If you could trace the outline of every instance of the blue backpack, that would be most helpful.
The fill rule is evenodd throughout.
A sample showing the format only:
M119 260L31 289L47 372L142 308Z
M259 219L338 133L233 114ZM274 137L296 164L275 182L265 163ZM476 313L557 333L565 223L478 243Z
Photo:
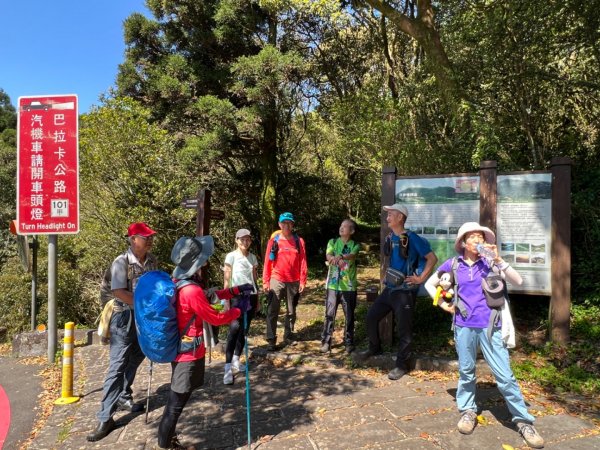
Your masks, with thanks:
M139 344L145 356L153 362L162 363L172 362L181 351L182 340L177 326L176 297L177 290L192 282L183 280L175 284L168 273L161 271L151 271L145 273L139 279L134 294L134 309L136 328ZM180 334L185 335L195 318L194 314ZM186 351L191 351L200 345L201 341L197 340L192 347L187 347Z

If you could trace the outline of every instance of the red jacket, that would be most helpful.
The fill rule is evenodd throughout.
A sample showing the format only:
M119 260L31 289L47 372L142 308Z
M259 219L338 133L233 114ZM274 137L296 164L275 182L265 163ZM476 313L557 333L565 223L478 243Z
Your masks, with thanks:
M288 241L281 233L278 240L278 251L274 261L270 260L269 256L275 238L271 238L268 242L264 261L263 278L263 284L269 285L271 277L281 282L294 282L299 281L301 286L305 286L307 279L307 265L304 239L299 238L300 250L297 249L295 240L292 236Z
M237 308L233 308L225 312L219 312L212 308L202 288L196 284L189 284L178 290L177 295L177 315L178 327L180 335L193 315L196 314L195 319L186 333L186 336L195 337L203 335L203 320L217 326L226 324L234 320L240 316L240 310ZM175 360L176 362L199 360L205 356L205 347L204 342L193 352L178 354Z

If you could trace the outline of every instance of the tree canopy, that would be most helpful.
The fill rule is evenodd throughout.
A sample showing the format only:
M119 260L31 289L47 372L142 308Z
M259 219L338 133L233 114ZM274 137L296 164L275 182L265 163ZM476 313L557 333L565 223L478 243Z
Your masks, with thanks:
M147 0L152 19L135 12L123 23L126 55L118 70L116 87L100 107L81 117L81 160L82 234L68 239L63 251L78 289L64 290L66 296L82 296L89 303L95 301L94 287L101 271L124 245L123 231L128 221L145 219L161 231L156 251L168 267L168 251L177 236L194 233L193 212L179 208L179 202L204 187L213 190L213 207L226 211L226 217L210 230L218 239L218 252L229 251L235 229L246 226L265 244L282 210L292 210L298 218L297 227L307 239L309 255L321 263L325 240L334 234L340 219L349 215L363 224L379 224L381 167L395 165L400 175L425 175L476 171L482 160L498 160L500 171L547 169L553 156L569 156L574 163L572 232L583 238L574 241L574 290L600 302L598 277L593 263L600 250L600 215L593 206L600 192L598 163L600 144L600 36L599 1L532 2L489 0L433 2L429 0L287 0L217 0L197 1ZM16 115L5 93L0 90L0 183L0 214L5 221L14 214L15 135ZM0 271L15 255L13 243L3 230L4 253L0 253Z

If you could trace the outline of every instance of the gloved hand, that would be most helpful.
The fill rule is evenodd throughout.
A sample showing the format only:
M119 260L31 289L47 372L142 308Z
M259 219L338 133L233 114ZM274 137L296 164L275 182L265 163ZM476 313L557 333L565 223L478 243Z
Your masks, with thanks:
M249 294L253 292L254 290L254 285L249 283L245 283L247 284L243 284L236 286L231 287L230 290L231 294L235 296L240 295L245 293Z
M211 305L216 304L220 302L220 300L217 294L218 288L214 287L204 290L204 292L208 300Z
M244 284L237 286L237 290L238 289L240 294L250 294L254 292L254 285L249 283L245 283L247 284Z

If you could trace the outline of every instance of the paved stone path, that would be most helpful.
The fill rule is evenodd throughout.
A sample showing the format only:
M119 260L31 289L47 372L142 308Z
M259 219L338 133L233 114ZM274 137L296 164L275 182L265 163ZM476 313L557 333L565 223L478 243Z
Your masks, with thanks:
M487 423L478 426L470 437L462 435L456 430L457 414L454 399L456 381L439 377L428 380L423 377L406 376L395 382L388 380L384 372L374 376L370 370L348 370L337 355L331 357L316 355L301 363L299 357L286 355L287 362L257 348L252 358L250 374L252 448L279 449L502 449L503 444L522 449L525 445L508 420L508 413L501 396L494 385L482 383L478 391L478 404ZM103 379L108 360L108 348L98 345L76 348L74 392L83 396L79 403L57 407L29 449L152 449L155 443L157 427L164 407L170 374L170 365L154 365L148 420L146 424L144 414L117 413L115 417L119 427L98 443L87 443L85 437L95 426ZM222 385L223 360L214 359L207 369L205 386L193 394L180 419L178 430L181 442L198 448L219 449L247 448L245 381L244 374L237 375L234 386ZM592 421L562 413L548 411L546 399L540 397L530 401L532 411L539 416L536 426L547 442L546 449L577 450L600 449L600 430ZM148 363L144 362L139 370L135 385L135 398L139 402L145 398L148 384Z

